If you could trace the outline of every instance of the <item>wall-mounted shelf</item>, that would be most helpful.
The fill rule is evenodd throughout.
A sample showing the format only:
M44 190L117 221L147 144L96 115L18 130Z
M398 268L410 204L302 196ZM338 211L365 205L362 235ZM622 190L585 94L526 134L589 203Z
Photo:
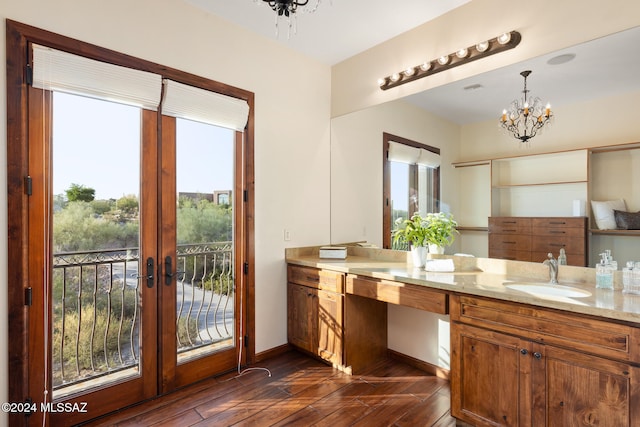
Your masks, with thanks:
M462 218L460 230L467 231L463 244L470 247L466 252L482 254L487 242L484 234L471 231L484 231L485 216L547 217L552 216L573 216L573 200L581 200L586 211L581 214L591 217L590 200L610 200L624 198L629 212L640 211L640 186L634 183L640 182L640 142L631 143L499 158L472 160L454 163L460 182L460 212L455 215ZM611 249L616 260L623 262L630 260L639 261L637 247L640 230L598 230L590 217L589 232L589 247L591 266L599 259L597 255L607 249Z
M588 230L591 234L600 235L623 236L640 236L640 230L623 230L617 229L607 230L593 229Z
M637 184L640 180L640 144L634 143L614 146L594 148L590 150L590 161L589 200L612 200L621 198L625 200L627 211L634 212L640 210L640 188ZM638 237L640 237L640 230L603 230L597 229L595 222L591 217L590 230L590 241L591 263L595 263L599 254L608 249L612 250L613 256L621 266L628 261L640 261L638 253Z
M457 229L459 231L467 231L484 232L488 232L488 227L474 227L462 226L458 226Z
M586 184L589 182L585 180L581 180L577 181L562 181L544 182L532 184L522 184L500 185L495 185L491 188L504 189L502 188L525 187L548 186L560 185L573 184Z

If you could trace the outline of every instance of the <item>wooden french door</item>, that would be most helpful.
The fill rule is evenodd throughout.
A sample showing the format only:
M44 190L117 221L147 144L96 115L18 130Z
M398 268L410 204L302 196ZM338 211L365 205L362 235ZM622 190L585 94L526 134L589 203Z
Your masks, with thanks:
M7 122L8 242L9 402L22 402L21 411L9 413L10 425L70 425L88 420L253 361L255 350L253 303L253 93L7 20ZM207 125L194 133L184 132L186 121L138 107L106 113L100 109L111 104L108 100L85 99L101 106L77 105L66 124L60 115L64 98L82 97L34 88L29 82L32 42L111 64L143 71L247 102L250 112L245 132L231 131L208 133L216 126ZM81 133L72 138L64 134L65 127Z
M36 303L30 319L30 354L46 372L30 377L30 389L48 391L36 403L33 420L48 413L52 425L69 425L107 413L240 365L238 346L240 308L235 286L242 257L235 254L244 229L234 206L242 206L236 181L235 153L242 150L242 134L130 107L113 106L110 102L29 88L33 114L29 133L30 206L29 253L31 281ZM121 145L117 138L128 138L119 130L109 137L112 144L85 149L82 145L91 144L90 135L102 122L105 135L113 131L104 122L103 109L125 110L129 118L139 116L139 128L133 125L130 145ZM89 188L76 182L96 182L99 191L128 193L120 185L140 191L117 199L71 200L71 192L61 199L59 187ZM98 230L106 222L119 231L134 228L133 241L124 242ZM81 110L95 120L86 134L74 122ZM206 163L225 163L225 174L214 168L202 171L202 156ZM199 190L213 188L221 178L226 182L220 191L205 193ZM210 235L212 221L222 222L215 236ZM122 173L128 176L125 184L117 184ZM138 134L141 140L132 147ZM178 163L177 156L188 159ZM218 138L208 135L212 129Z
M152 167L141 168L134 176L140 188L139 210L125 219L139 224L134 241L126 245L110 244L104 232L97 231L107 219L94 220L97 215L88 201L71 199L61 203L55 187L71 167L76 178L109 181L109 176L82 173L83 166L93 163L94 167L107 160L103 157L111 147L95 147L91 150L78 150L77 157L69 159L69 140L74 136L64 135L66 118L56 118L55 110L66 110L64 98L74 103L74 97L30 87L28 163L30 195L28 201L28 281L32 300L28 315L29 343L29 394L33 405L28 424L41 425L43 418L48 418L51 425L71 425L149 398L157 394L157 339L158 295L154 268L148 268L138 261L156 259L158 219L156 204L158 189L153 183L156 175ZM157 137L156 112L139 110L132 113L138 117L138 151L141 164L156 157ZM76 97L71 114L78 114L77 108L88 105L88 111L104 102ZM114 165L110 170L115 174L120 169ZM75 188L88 188L81 184Z
M235 291L242 287L243 271L238 243L243 241L244 228L241 219L243 207L241 179L237 179L244 138L242 133L221 129L211 125L162 115L161 169L159 201L161 221L161 237L159 245L159 259L162 263L162 275L158 286L160 310L160 392L164 393L206 377L211 372L226 372L241 363L239 350L241 293ZM211 237L195 236L184 230L203 205L204 211L212 209L218 211L217 219L225 218L227 222ZM211 233L217 224L206 223L206 231ZM203 188L218 188L210 193L200 192ZM201 219L211 219L206 214Z

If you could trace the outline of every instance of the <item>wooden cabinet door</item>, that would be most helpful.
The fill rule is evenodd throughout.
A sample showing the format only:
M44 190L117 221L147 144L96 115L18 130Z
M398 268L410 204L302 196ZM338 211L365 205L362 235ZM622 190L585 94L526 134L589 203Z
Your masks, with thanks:
M530 389L530 375L521 375L521 364L529 350L525 348L528 344L519 338L491 331L460 324L454 322L452 326L451 359L452 366L451 395L451 411L453 416L476 426L510 426L525 425L519 419L519 405L521 391ZM522 372L529 372L525 367Z
M317 345L316 349L317 353L321 358L330 362L335 365L341 365L343 362L342 352L343 304L343 295L321 290L317 292Z
M314 297L317 295L317 291L307 287L289 283L288 286L288 319L287 323L288 329L288 340L291 344L309 352L313 352L316 350L313 345L314 339L317 329L317 322L314 321L315 317L313 314L315 312L314 303L318 299Z
M640 398L638 394L638 369L626 363L590 356L580 353L547 346L544 354L546 369L544 381L546 385L546 397L544 401L546 416L546 425L551 427L578 426L600 426L623 427L640 425Z

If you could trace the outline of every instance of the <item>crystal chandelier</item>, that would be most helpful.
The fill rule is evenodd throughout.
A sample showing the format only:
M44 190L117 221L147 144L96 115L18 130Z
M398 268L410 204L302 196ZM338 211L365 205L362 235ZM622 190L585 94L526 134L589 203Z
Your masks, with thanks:
M519 73L524 79L523 99L513 101L508 109L503 110L500 122L501 127L509 134L520 140L522 143L526 143L542 130L544 126L551 123L554 117L548 103L543 108L543 103L537 96L531 99L528 97L527 82L527 78L531 73L530 69Z
M278 36L279 30L278 26L279 18L284 18L287 20L288 30L288 37L290 37L292 27L295 35L297 30L296 21L296 13L299 6L306 6L309 2L309 0L261 0L268 4L276 14L275 22L276 28L276 36ZM304 11L311 13L315 11L319 5L321 0L316 0L314 7Z

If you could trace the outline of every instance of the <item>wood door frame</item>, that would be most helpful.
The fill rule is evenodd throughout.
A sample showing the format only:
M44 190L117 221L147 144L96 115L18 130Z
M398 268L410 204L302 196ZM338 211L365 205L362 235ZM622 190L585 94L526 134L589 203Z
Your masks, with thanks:
M392 215L390 203L391 197L391 170L390 161L388 160L389 144L392 141L406 145L427 150L440 155L440 149L405 138L385 132L383 132L382 154L383 182L383 248L387 249L391 249L391 219ZM438 168L438 172L434 179L434 190L433 198L436 200L434 206L438 212L440 209L440 173ZM416 177L413 178L417 180L417 166L413 172Z
M249 106L249 118L245 128L243 149L244 155L244 205L245 209L242 260L248 267L243 274L245 299L244 349L247 364L255 362L255 239L254 235L255 219L254 129L254 93L175 69L7 19L6 25L7 131L8 264L7 274L8 284L8 323L11 339L8 344L9 384L8 401L13 402L23 402L32 393L29 389L30 366L29 339L29 310L26 304L29 281L28 233L29 229L29 197L26 193L26 178L29 174L27 66L30 61L28 47L31 42L101 61L158 74L175 81L234 97L246 101ZM27 418L22 414L13 413L8 415L11 425L27 425Z

